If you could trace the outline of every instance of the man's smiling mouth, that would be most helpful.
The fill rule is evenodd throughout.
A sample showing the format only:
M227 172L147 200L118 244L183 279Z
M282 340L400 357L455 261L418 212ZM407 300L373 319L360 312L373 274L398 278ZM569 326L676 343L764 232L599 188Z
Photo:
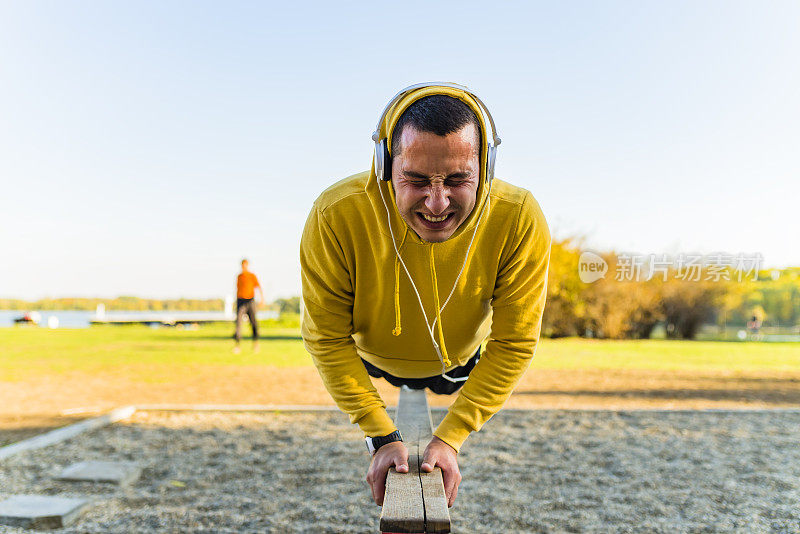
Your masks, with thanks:
M428 227L430 229L439 229L443 228L449 224L455 213L456 212L451 212L444 215L436 216L435 217L421 212L417 212L417 214L421 220L424 226Z
M432 222L439 222L443 221L448 218L451 214L451 213L448 214L436 217L430 216L426 214L421 214L427 221Z

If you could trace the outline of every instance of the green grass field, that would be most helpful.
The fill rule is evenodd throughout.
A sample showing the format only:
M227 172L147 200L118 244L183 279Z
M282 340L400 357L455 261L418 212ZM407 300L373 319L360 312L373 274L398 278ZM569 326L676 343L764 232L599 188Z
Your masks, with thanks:
M731 342L717 341L651 340L594 340L575 338L553 340L543 339L536 355L536 367L554 369L619 369L665 371L720 371L744 373L770 371L800 371L800 343Z
M44 374L57 374L77 371L89 373L105 372L122 366L146 379L161 367L187 368L199 366L228 365L248 366L257 365L268 365L280 367L313 365L303 346L299 329L266 323L262 326L261 352L255 355L250 349L249 336L243 337L241 354L231 354L233 329L230 325L222 324L205 325L196 330L188 330L173 328L152 328L144 326L97 326L84 329L0 328L0 344L3 348L0 358L0 381L17 381ZM248 326L244 334L250 334Z
M163 367L187 370L204 366L253 366L300 367L313 365L302 344L299 328L266 323L262 327L261 352L253 354L248 338L243 339L241 355L232 355L232 329L230 325L206 325L194 330L137 326L103 326L84 329L0 328L0 380L7 382L23 381L33 376L56 375L67 373L104 373L123 367L144 380L163 380ZM636 341L614 341L568 338L556 340L542 339L533 366L540 369L650 370L655 371L720 371L740 373L779 371L800 371L800 343L776 343L644 340Z

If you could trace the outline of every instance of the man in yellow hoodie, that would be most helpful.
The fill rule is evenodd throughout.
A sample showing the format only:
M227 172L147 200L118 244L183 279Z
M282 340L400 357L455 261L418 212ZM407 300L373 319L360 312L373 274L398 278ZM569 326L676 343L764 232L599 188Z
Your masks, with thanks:
M530 364L538 341L545 302L551 237L545 218L532 193L493 177L495 152L499 141L490 112L476 96L463 87L452 84L420 84L401 91L386 107L373 137L376 152L371 171L353 175L330 186L315 201L304 228L300 250L304 313L301 334L325 385L337 404L364 432L373 455L367 477L375 502L382 505L388 469L408 472L408 452L369 376L382 377L394 384L458 394L424 452L422 471L441 467L449 506L453 505L461 478L456 457L466 438L499 411ZM481 343L488 339L484 353L480 353Z

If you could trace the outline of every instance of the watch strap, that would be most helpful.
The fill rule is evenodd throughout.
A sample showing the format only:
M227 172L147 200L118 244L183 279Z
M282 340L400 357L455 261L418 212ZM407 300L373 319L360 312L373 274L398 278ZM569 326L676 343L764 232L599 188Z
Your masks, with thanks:
M365 440L370 454L374 454L381 446L397 441L403 441L400 432L397 430L387 435L379 437L366 437Z

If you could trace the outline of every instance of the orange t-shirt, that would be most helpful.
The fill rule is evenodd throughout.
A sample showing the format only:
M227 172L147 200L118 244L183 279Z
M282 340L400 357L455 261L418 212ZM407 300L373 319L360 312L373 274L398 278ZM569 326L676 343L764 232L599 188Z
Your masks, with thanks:
M250 271L240 273L237 278L237 298L250 299L254 298L254 290L256 287L260 287L257 277Z

